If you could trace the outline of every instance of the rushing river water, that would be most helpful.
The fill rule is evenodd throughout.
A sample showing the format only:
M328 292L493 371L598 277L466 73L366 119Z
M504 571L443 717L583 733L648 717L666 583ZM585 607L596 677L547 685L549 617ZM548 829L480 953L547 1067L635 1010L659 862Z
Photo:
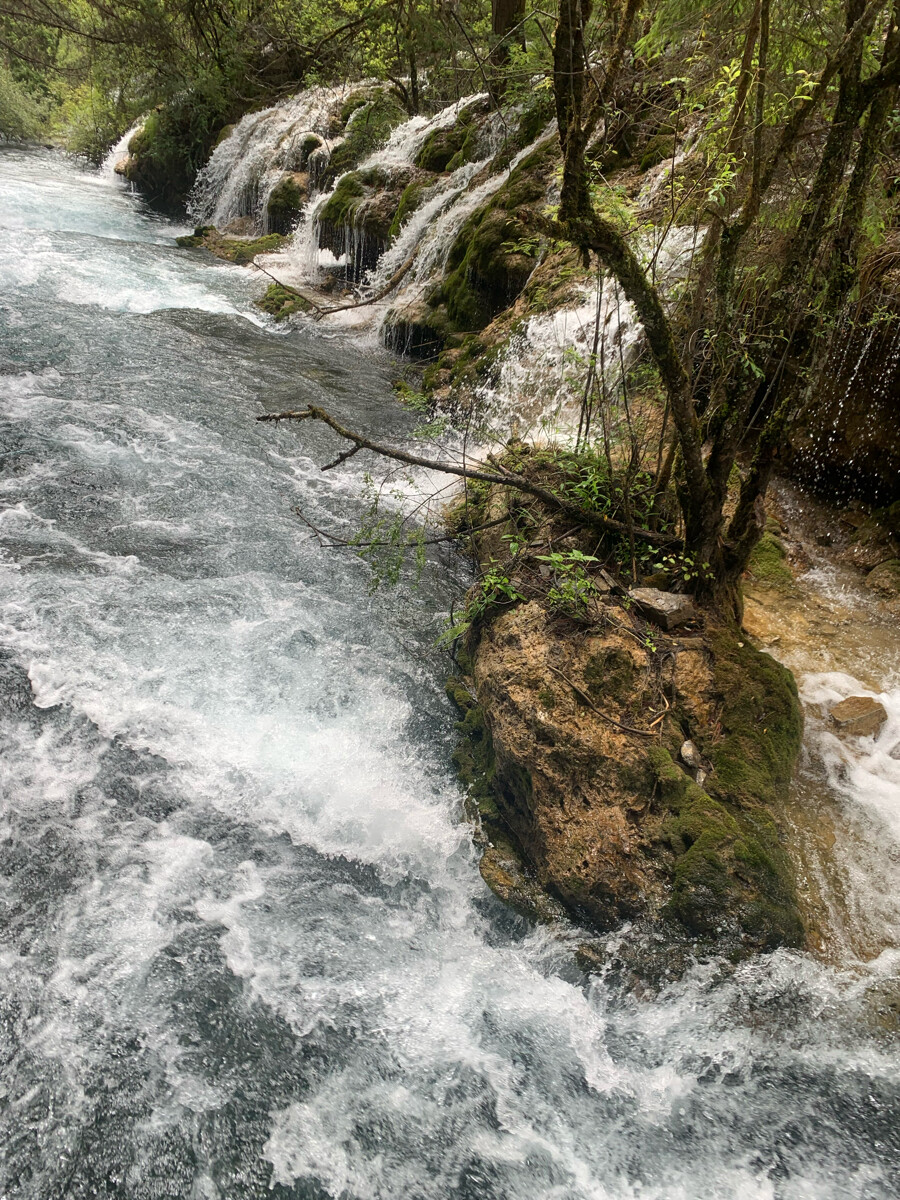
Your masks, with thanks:
M405 426L390 396L391 363L320 332L276 333L253 314L249 274L174 247L175 231L112 181L45 152L0 152L0 382L3 471L0 519L0 851L3 871L0 916L0 1196L7 1200L125 1197L135 1200L376 1200L783 1200L896 1197L900 1188L897 951L848 970L785 952L737 968L710 964L642 999L613 979L581 977L562 938L528 928L489 895L480 880L448 761L450 718L431 646L449 596L463 585L450 563L432 563L421 594L369 598L363 565L310 539L293 506L332 526L355 519L365 464L320 474L335 445L327 431L255 425L258 412L311 398L382 434Z

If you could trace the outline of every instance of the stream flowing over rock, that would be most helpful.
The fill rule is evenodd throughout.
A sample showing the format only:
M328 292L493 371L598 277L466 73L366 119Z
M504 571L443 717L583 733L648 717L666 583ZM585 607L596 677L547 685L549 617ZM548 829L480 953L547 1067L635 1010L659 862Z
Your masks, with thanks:
M325 428L256 425L259 413L313 401L383 438L410 439L415 421L390 395L397 364L380 346L358 343L337 324L277 323L259 309L259 276L174 242L189 231L153 215L112 169L96 172L49 152L0 147L0 449L4 464L0 521L0 856L4 885L0 922L0 1195L13 1200L126 1197L130 1200L732 1200L893 1200L900 1190L900 879L900 649L895 626L856 621L868 641L846 642L840 580L810 572L802 601L757 602L779 631L759 629L759 641L775 652L789 630L834 622L831 657L785 644L807 711L801 772L784 806L804 913L812 914L817 952L788 945L743 961L699 955L688 937L671 963L668 941L630 940L627 922L592 940L595 973L578 966L587 931L557 908L536 925L500 903L483 883L451 760L453 711L442 690L446 661L433 649L450 604L471 582L464 562L439 547L429 555L420 592L370 596L368 571L354 556L322 548L293 512L350 537L366 509L367 453L323 476L336 442ZM443 345L438 371L464 370L474 338L484 352L517 286L560 263L525 263L523 213L542 205L551 179L542 120L505 149L491 114L465 120L476 99L430 120L405 121L372 90L327 99L321 121L308 95L242 121L220 144L197 188L198 203L265 233L264 208L286 174L316 177L285 264L350 281L373 244L373 170L395 173L410 210L363 279L369 289L419 252L377 321ZM315 213L355 170L360 191L345 195L359 234L335 251L320 244ZM877 737L841 740L826 714L840 699L876 698L888 715ZM579 282L577 302L621 318L623 356L628 319L621 298ZM697 784L676 761L687 730L674 739L659 783L690 799ZM500 293L479 282L480 263L507 262ZM496 638L528 635L525 606ZM559 706L576 704L555 679L543 683ZM652 978L633 957L658 945ZM434 480L414 475L406 488L429 492ZM878 601L862 588L853 614ZM685 820L680 854L695 846Z

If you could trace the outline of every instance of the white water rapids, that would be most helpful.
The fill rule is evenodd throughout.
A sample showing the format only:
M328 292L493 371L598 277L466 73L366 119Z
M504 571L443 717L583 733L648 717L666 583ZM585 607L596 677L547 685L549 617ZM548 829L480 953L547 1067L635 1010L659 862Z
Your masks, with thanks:
M786 951L740 965L708 964L642 998L621 977L582 976L562 935L529 927L497 903L481 883L449 763L452 721L431 644L464 579L451 561L433 561L421 593L368 597L366 571L354 558L320 548L292 511L298 503L317 523L351 529L361 509L362 456L326 476L317 469L336 449L328 431L254 423L262 410L311 399L384 436L408 427L390 397L391 362L307 328L277 334L252 310L249 274L174 246L175 227L146 213L118 182L45 153L4 148L0 153L0 739L0 969L0 1195L6 1200L327 1200L889 1200L900 1191L897 950L844 970Z

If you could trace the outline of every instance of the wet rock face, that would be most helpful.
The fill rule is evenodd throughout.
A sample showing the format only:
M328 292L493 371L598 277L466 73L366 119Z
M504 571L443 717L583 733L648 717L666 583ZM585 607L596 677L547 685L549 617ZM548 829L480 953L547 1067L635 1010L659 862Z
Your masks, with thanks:
M505 612L483 629L473 650L469 726L479 731L480 811L489 851L484 874L491 887L500 860L503 891L525 894L509 864L512 845L523 863L519 876L532 879L582 921L606 930L629 918L663 920L732 952L804 942L790 863L782 847L773 809L788 785L800 742L802 721L793 680L783 668L724 629L682 640L657 634L658 645L649 653L626 628L623 609L610 602L608 620L573 639L535 601ZM696 764L683 761L687 734Z
M859 496L874 504L887 504L900 499L900 368L897 318L875 331L862 327L843 338L827 373L825 390L816 396L792 434L793 469L804 484L832 498Z
M866 577L866 586L881 595L890 599L900 598L900 558L891 558L875 567Z
M837 731L861 737L877 736L887 719L887 713L882 704L870 697L851 696L833 706L830 711L830 718Z

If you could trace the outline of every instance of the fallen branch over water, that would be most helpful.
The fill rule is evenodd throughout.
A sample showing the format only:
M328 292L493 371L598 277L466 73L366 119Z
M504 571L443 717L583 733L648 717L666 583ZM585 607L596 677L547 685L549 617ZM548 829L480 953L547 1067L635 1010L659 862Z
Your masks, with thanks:
M520 475L501 468L502 474L430 459L378 443L343 426L327 411L312 405L304 409L259 415L256 419L261 422L317 420L327 425L342 438L353 443L357 450L367 449L384 457L415 466L472 480L509 487L539 499L551 508L563 512L581 526L587 526L618 534L630 535L656 545L670 545L678 542L677 537L639 528L631 529L624 523L583 508ZM336 465L340 458L328 466Z
M372 296L365 299L333 307L325 307L313 300L310 296L291 286L284 283L254 259L251 265L271 279L276 284L289 293L296 296L315 309L315 319L337 313L367 306L377 303L386 297L402 280L411 268L415 260L415 255L411 255L390 278L381 290Z

